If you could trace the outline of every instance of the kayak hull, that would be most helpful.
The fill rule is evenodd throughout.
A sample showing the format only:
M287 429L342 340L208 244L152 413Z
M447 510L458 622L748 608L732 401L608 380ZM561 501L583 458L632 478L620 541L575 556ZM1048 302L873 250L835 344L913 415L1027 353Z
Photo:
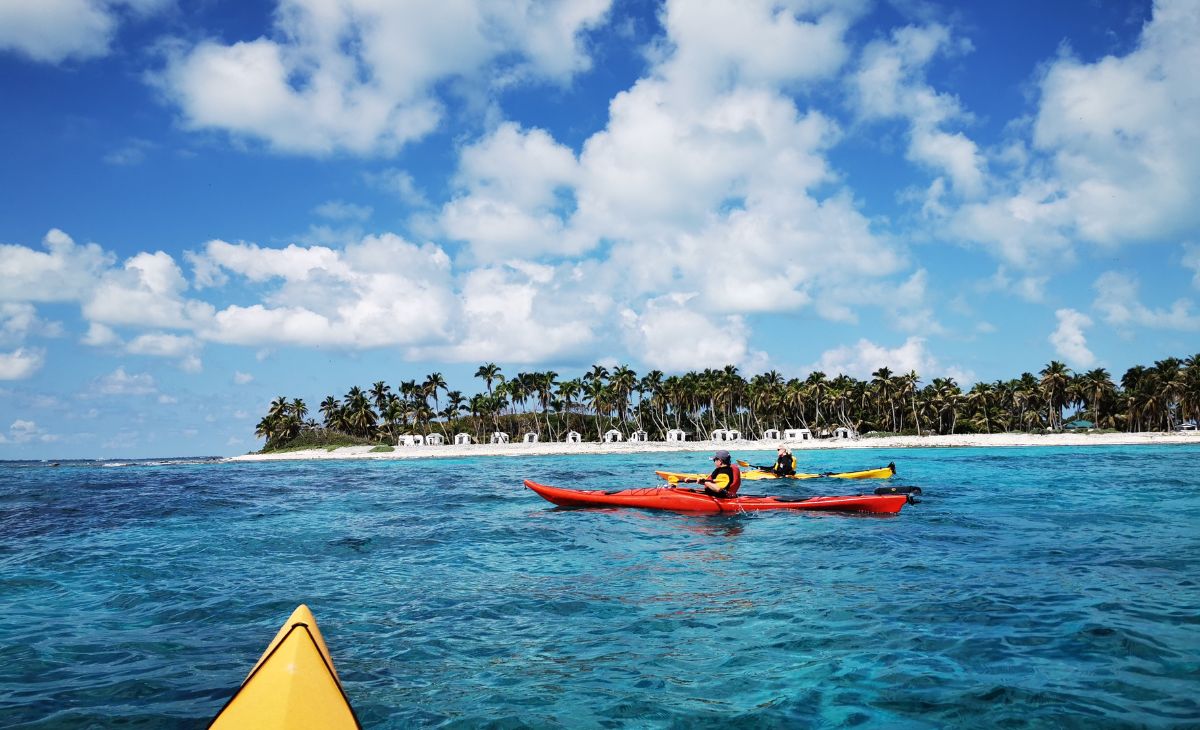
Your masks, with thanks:
M567 489L540 484L531 480L525 480L525 486L553 504L566 507L624 507L698 513L744 512L786 509L808 511L861 512L880 514L897 514L909 500L906 495L859 495L816 497L800 499L764 496L745 496L728 499L720 499L696 490L672 487L650 487L615 491Z
M885 467L875 469L837 473L799 473L782 477L770 471L754 469L743 470L741 474L743 480L750 481L780 479L788 479L803 480L819 478L862 479L888 479L895 475L895 468L892 463ZM694 480L698 478L707 478L708 474L690 473L680 473L664 471L655 471L656 475L665 480L671 482Z

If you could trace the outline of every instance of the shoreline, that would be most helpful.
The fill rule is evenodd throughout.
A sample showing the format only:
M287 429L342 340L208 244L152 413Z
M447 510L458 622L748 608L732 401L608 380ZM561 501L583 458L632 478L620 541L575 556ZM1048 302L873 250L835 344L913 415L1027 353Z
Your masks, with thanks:
M395 446L392 452L371 452L372 446L347 446L329 451L323 448L266 454L248 454L225 458L227 462L291 461L340 459L397 460L439 458L548 456L553 455L696 452L724 449L734 452L774 451L780 440L741 440L725 442L700 441L674 442L567 443L563 442L421 446ZM896 436L872 438L812 440L786 443L793 452L836 449L966 448L977 447L1050 447L1200 444L1200 432L1149 432L1145 433L1059 433L1042 435L1018 433L935 435L927 436Z

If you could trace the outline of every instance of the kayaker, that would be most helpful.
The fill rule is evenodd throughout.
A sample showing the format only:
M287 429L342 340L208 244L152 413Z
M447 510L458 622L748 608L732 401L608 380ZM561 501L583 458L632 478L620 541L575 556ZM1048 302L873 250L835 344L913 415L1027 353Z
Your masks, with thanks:
M735 497L740 486L741 476L738 466L733 464L730 453L725 450L718 450L712 458L716 466L708 478L699 482L706 493L718 498L726 499Z
M792 476L796 473L794 456L786 446L781 444L777 450L777 460L770 470L778 476Z

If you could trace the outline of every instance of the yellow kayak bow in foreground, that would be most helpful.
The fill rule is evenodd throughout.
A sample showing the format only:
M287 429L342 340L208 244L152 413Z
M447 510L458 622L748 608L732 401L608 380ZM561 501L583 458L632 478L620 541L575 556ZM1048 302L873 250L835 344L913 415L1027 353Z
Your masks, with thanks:
M833 473L802 473L781 477L770 471L755 469L747 469L742 471L741 476L743 480L752 481L784 478L800 480L820 478L863 479L889 479L896 473L895 464L891 462L888 466L874 469L849 472ZM668 482L674 483L692 481L708 477L708 474L690 473L679 473L663 471L655 471L656 475Z
M300 605L278 632L241 686L208 727L220 730L244 730L357 729L361 727L344 692L314 617L305 605Z

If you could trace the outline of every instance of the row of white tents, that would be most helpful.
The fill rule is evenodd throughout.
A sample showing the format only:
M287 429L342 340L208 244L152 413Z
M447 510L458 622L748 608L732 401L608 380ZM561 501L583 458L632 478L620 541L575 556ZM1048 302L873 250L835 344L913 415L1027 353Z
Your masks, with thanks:
M759 441L774 441L797 442L808 440L814 437L808 428L783 430L771 429L764 431ZM431 433L426 435L416 434L407 434L399 437L398 446L443 445L445 441L443 434ZM616 428L603 433L603 443L632 442L648 442L648 433L643 430L635 430L627 436ZM749 441L743 437L740 431L732 429L717 429L710 433L710 441L717 443ZM671 429L666 434L666 442L687 442L689 434L679 429ZM512 440L508 433L497 431L489 436L489 444L508 444ZM834 438L841 439L857 438L857 434L849 428L839 427L829 434ZM478 442L471 434L463 432L454 436L454 445L466 445ZM522 443L536 443L540 441L540 434L529 431L522 436ZM568 443L580 443L583 435L575 431L569 431L564 440Z

